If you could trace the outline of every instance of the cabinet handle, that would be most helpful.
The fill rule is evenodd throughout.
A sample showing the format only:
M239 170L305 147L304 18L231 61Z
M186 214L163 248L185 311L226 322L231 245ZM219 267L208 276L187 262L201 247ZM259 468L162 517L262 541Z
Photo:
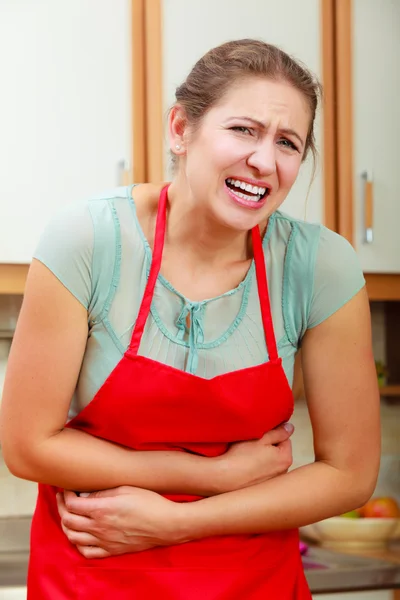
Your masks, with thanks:
M373 183L372 174L366 171L361 174L363 185L364 211L364 243L371 244L373 240Z
M131 169L130 163L127 159L123 159L117 162L117 186L125 186L129 185L130 181Z

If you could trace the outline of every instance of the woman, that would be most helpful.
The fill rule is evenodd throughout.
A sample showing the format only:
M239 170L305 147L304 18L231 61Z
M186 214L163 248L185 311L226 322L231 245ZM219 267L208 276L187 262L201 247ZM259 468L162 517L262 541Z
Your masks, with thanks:
M168 599L248 600L310 598L298 552L298 527L354 508L367 501L374 488L379 464L379 404L371 345L369 307L362 274L351 246L342 238L321 226L294 220L279 211L309 151L314 152L314 124L319 88L311 74L275 46L244 39L211 50L196 65L177 93L169 118L169 138L176 171L170 186L147 184L120 190L66 211L48 227L35 254L10 358L2 408L2 440L5 459L14 475L40 482L38 502L33 521L28 597L32 600L163 598ZM315 463L288 472L293 397L290 387L295 353L301 345L307 399L314 433Z

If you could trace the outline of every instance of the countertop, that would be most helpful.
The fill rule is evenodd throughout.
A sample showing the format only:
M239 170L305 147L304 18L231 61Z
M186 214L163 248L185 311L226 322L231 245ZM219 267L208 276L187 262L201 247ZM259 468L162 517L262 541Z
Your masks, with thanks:
M370 558L374 558L398 564L400 565L400 543L396 542L387 547L374 549L362 550L360 549L356 551L354 550L342 549L342 553L361 556Z
M395 545L386 549L365 551L351 551L335 552L311 545L303 559L306 577L313 594L352 591L357 591L393 589L400 589L400 545ZM0 519L0 587L25 586L29 552L28 554L30 517Z
M26 581L29 553L27 552L2 552L0 555L0 591L2 587L17 587L26 585Z
M352 555L351 560L343 560L343 554L317 548L312 548L304 559L305 574L312 594L341 592L394 589L400 589L400 567L395 564ZM29 552L0 553L0 587L25 586Z
M375 590L389 590L400 589L400 547L395 545L383 549L367 550L352 550L344 549L339 552L325 549L315 545L309 547L307 554L302 558L308 583L313 594L323 593L348 592Z

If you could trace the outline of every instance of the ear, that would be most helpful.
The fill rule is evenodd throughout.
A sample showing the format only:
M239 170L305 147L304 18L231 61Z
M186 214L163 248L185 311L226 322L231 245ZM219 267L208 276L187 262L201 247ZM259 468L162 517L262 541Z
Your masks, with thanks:
M177 155L181 155L185 154L185 146L186 134L188 126L187 118L183 107L176 103L172 108L169 114L168 123L168 131L170 148L173 153Z

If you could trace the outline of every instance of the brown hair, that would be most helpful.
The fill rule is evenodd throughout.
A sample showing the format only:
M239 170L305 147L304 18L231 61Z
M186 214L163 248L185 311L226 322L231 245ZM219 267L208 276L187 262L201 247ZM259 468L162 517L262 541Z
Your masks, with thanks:
M311 148L313 156L315 169L316 150L314 132L314 122L319 99L322 94L322 87L315 77L304 66L277 47L258 40L248 39L242 39L228 42L210 50L197 62L189 74L185 82L176 89L176 100L184 109L190 125L195 129L200 123L205 113L215 105L238 79L253 76L285 81L301 92L307 101L310 111L310 125L305 145L303 161Z

